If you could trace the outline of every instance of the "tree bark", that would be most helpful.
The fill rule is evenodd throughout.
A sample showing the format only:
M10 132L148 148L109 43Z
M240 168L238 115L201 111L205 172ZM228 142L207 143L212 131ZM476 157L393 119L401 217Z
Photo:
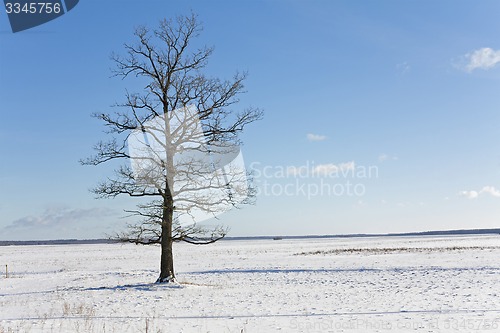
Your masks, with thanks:
M173 200L164 199L163 216L161 235L161 250L160 273L157 283L171 282L175 282L175 276L173 260L173 239L172 235L173 215Z

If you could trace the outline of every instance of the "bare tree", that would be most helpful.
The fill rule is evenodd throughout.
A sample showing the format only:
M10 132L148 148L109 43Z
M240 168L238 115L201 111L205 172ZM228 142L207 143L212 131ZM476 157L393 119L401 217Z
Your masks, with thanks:
M103 121L112 139L99 142L94 146L96 154L80 162L85 165L96 165L121 158L128 161L116 170L114 176L98 184L92 191L99 197L106 198L124 195L138 198L139 202L136 209L128 211L132 216L138 216L139 220L129 225L127 231L119 235L120 240L141 244L161 244L160 274L157 282L175 282L172 245L176 241L183 241L194 244L205 244L214 242L224 237L228 231L222 226L209 227L198 224L199 220L222 212L233 206L249 202L253 197L242 162L238 135L245 126L263 117L260 109L248 108L236 113L232 109L243 89L244 74L236 74L232 80L222 80L205 76L201 71L206 66L213 49L208 47L192 49L192 40L200 35L201 27L194 14L171 20L162 20L157 28L152 30L142 26L135 30L137 41L133 44L125 44L126 56L113 55L112 59L116 65L114 75L124 78L132 77L146 86L141 93L126 93L126 102L117 106L122 110L111 114L100 113L93 115Z

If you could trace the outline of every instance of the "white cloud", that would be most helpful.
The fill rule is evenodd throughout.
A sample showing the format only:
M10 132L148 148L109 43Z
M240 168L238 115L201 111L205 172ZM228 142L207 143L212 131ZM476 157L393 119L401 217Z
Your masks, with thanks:
M378 156L378 160L379 162L383 162L389 160L398 160L398 157L394 156L391 156L387 154L383 153Z
M334 173L337 173L340 169L340 167L335 164L329 163L331 164L320 164L313 168L313 173L315 174L326 175Z
M309 133L308 135L307 133L307 140L312 142L319 141L323 141L327 139L327 137L323 135L321 135Z
M316 175L332 175L341 172L349 171L350 170L354 170L355 166L355 164L352 160L351 162L347 162L338 164L321 164L316 166L312 169L312 173Z
M485 193L495 197L500 197L500 190L499 190L492 186L485 186L479 191L472 190L468 191L460 191L458 194L465 197L469 199L475 199L479 197L480 195L485 194Z
M380 154L378 158L379 161L381 162L385 161L390 157L386 154Z
M354 208L362 208L366 206L364 201L363 200L359 200L354 204L351 206Z
M54 207L46 209L42 214L35 216L26 216L14 221L9 225L4 228L7 229L28 228L32 229L37 228L49 228L70 225L74 225L92 218L97 218L114 215L115 213L113 210L105 208L75 209L71 209L67 207Z
M500 197L500 191L495 188L496 187L490 186L485 186L481 191L481 193L487 193L495 197Z
M351 172L355 170L355 161L351 161L337 164L331 163L323 164L319 164L315 166L304 165L302 166L289 166L285 169L288 176L333 176L339 174L343 176L347 176Z
M470 191L460 191L459 194L461 196L467 197L469 199L474 199L478 197L479 195L480 194L476 191L472 190Z
M403 62L396 65L396 69L398 70L401 75L407 74L411 69L411 67L407 62Z
M494 50L490 48L481 48L465 55L465 60L466 58L467 64L463 67L467 72L471 72L476 69L482 69L486 70L495 67L500 61L500 50Z

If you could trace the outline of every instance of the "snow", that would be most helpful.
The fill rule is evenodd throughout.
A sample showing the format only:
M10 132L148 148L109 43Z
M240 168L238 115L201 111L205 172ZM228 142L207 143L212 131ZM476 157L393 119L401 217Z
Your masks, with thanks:
M500 326L500 235L480 236L346 238L326 239L221 241L212 245L198 246L177 243L174 248L178 284L153 284L157 278L160 252L158 247L123 244L32 246L14 246L0 247L0 268L8 266L10 277L0 276L0 332L401 332L498 332Z

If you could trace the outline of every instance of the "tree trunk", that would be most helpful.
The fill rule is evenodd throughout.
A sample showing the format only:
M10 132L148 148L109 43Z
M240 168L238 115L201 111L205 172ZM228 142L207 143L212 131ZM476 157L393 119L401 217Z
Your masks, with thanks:
M156 283L175 282L175 277L173 259L173 248L172 250L173 242L172 234L173 212L173 201L166 199L164 201L162 226L161 245L160 275Z

